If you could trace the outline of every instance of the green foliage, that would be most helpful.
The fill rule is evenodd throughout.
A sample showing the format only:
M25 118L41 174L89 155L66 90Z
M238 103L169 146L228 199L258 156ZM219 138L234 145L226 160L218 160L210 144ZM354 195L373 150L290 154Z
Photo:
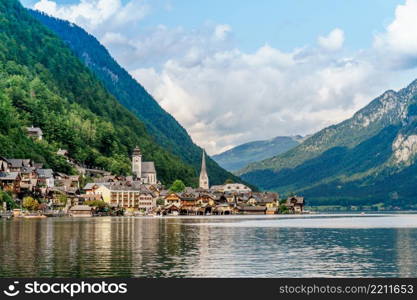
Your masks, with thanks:
M146 131L146 126L133 114L119 104L115 98L108 93L101 83L79 60L65 44L36 20L15 0L0 0L0 155L5 157L30 158L38 162L44 163L45 167L71 174L75 172L64 158L55 154L59 148L67 149L71 158L84 165L102 168L117 174L126 175L130 173L130 152L137 144L142 148L145 160L154 160L158 176L163 183L172 182L175 178L180 178L189 184L193 184L197 181L195 170L176 156L162 149ZM41 128L44 134L44 141L34 141L26 136L25 127L33 125Z
M100 209L102 209L107 206L107 203L101 200L88 200L84 202L84 204L92 207L96 207Z
M184 191L186 187L184 183L180 180L175 180L169 190L171 192L177 193L178 192L182 192Z
M10 210L17 207L16 203L15 202L10 194L10 193L5 192L1 190L0 191L0 209L3 209L3 203L6 203L6 209L9 210Z
M22 204L23 208L25 208L30 211L33 211L38 210L39 206L39 202L33 198L29 196L23 198L23 202Z
M285 204L280 204L278 212L281 214L289 214L290 212L288 208Z
M68 199L67 195L63 194L61 194L58 196L58 200L61 205L65 206L67 203Z
M160 206L164 205L165 204L165 200L162 198L158 198L156 202L157 205Z

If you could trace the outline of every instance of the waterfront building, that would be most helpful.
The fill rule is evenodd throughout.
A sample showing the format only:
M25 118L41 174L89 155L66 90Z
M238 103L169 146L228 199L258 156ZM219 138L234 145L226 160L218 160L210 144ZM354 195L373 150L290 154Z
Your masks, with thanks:
M176 193L168 193L164 198L165 205L168 205L175 204L179 206L181 203L181 197Z
M84 205L76 205L72 207L71 208L69 212L70 216L75 217L92 217L92 209L90 206Z
M156 207L156 195L145 185L138 182L110 182L106 183L89 183L83 188L87 196L92 197L89 195L100 195L103 201L114 207L121 207L135 211L140 210L148 212L152 210Z
M298 214L303 212L304 204L305 204L304 199L304 197L296 196L292 196L287 199L285 205L289 208L290 212Z
M12 193L16 194L20 192L20 182L21 178L18 172L0 172L0 186L4 191L8 191Z

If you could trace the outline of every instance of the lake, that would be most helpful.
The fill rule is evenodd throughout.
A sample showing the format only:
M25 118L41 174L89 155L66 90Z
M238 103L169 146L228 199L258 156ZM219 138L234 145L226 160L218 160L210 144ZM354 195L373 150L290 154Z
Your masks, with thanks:
M417 214L342 214L324 215L275 216L178 217L136 217L61 218L0 220L0 277L273 277L417 277Z

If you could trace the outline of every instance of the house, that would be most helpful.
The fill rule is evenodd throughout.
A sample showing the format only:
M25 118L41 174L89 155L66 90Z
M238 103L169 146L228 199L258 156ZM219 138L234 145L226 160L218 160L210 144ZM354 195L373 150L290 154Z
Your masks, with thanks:
M218 204L214 209L213 214L218 215L229 215L233 214L233 209L230 205L226 203L221 203L223 204Z
M58 173L55 173L55 178L54 182L55 188L56 188L65 192L73 193L77 193L80 189L79 184L79 176L77 175L68 175L61 173L56 172Z
M247 204L255 206L256 205L265 206L268 208L275 208L279 206L279 195L276 193L266 192L262 192L260 193L252 193L249 197L249 198L246 202Z
M25 167L33 167L33 161L32 161L29 159L6 159L8 164L9 171L12 172L19 172Z
M51 169L37 169L36 171L38 178L38 186L49 188L51 188L55 186L53 170Z
M43 138L43 133L41 129L40 128L31 126L27 128L27 132L28 136L37 140L42 140Z
M77 205L70 208L69 215L73 217L92 217L92 209L90 206L84 205Z
M78 199L77 204L82 204L86 201L103 201L102 196L99 194L80 194L82 195L78 195Z
M10 172L9 165L9 163L6 158L0 157L0 172Z
M304 206L305 202L304 201L304 197L294 196L288 198L285 204L289 209L292 213L302 213L303 211Z
M228 183L223 186L223 190L224 192L241 193L251 193L252 191L249 187L243 184L239 183Z
M20 171L21 180L20 183L20 190L22 191L33 192L37 184L37 179L38 177L36 171L34 167L22 167Z
M8 191L13 193L16 194L20 193L20 184L21 178L18 172L0 172L0 186L4 191Z
M181 204L181 197L176 193L169 193L164 197L165 205L177 204L179 207Z
M219 192L223 193L224 191L224 185L215 185L211 186L210 190L213 192Z
M172 204L171 204L162 209L162 212L161 210L160 214L165 215L179 215L180 211L179 204L174 203Z
M64 149L60 149L57 151L57 155L64 156L64 157L68 157L69 154L68 150Z
M215 196L211 194L203 193L201 194L199 194L197 198L197 204L201 206L202 205L207 204L211 206L215 206L216 205Z

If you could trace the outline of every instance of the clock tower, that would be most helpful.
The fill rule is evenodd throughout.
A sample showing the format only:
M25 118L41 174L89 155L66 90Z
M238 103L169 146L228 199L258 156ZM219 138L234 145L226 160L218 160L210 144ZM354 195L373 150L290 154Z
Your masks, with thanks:
M137 146L134 150L132 156L132 171L134 175L137 179L141 179L142 175L142 156L140 148Z

